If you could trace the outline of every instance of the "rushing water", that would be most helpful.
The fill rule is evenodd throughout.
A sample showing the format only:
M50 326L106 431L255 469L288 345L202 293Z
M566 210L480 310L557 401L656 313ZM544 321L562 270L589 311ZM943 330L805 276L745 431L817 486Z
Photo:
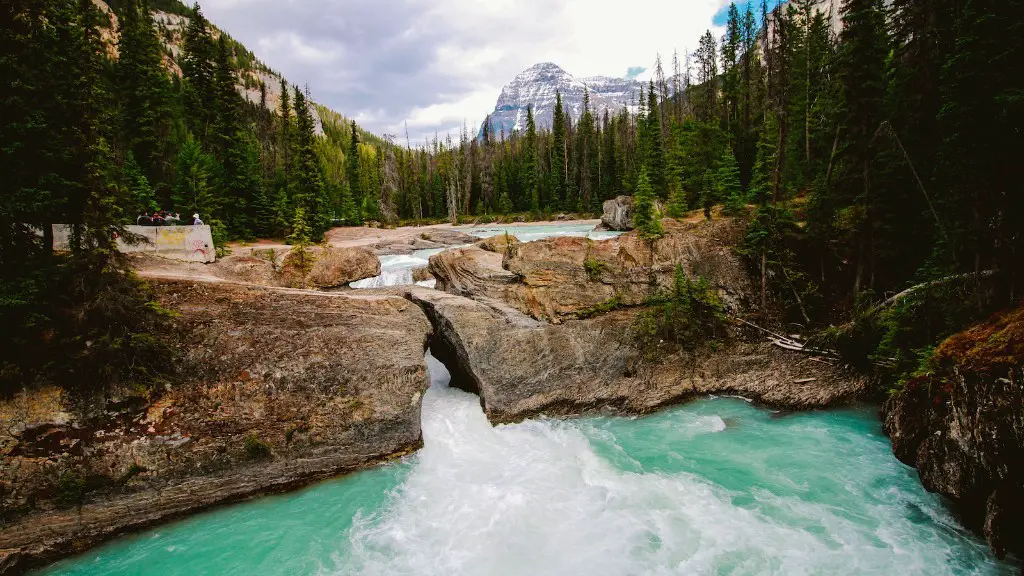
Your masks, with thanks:
M872 409L848 409L779 416L735 398L706 399L644 418L592 418L564 421L543 419L492 428L486 420L476 396L447 387L447 372L429 356L434 383L423 398L423 449L400 462L357 473L301 491L228 507L112 543L50 568L47 575L440 575L748 575L927 575L1014 574L1016 569L993 558L981 541L962 530L936 497L923 491L913 470L895 460Z
M484 238L506 233L513 235L524 242L528 242L555 236L568 236L589 237L593 239L604 239L613 237L621 233L612 231L595 231L593 224L560 223L541 225L498 225L479 227L458 227L454 229L479 238ZM351 288L379 288L389 286L413 284L412 269L428 265L430 256L440 252L444 249L425 249L414 251L408 255L400 255L380 256L381 272L379 276L358 281L350 284ZM416 282L416 284L433 288L435 280Z

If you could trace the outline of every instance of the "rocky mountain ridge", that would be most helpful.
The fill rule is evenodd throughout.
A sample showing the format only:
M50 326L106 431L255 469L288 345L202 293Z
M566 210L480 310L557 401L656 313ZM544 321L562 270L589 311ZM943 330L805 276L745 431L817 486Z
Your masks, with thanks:
M283 75L273 70L237 40L231 39L232 49L238 71L237 87L240 95L252 104L259 104L261 97L261 86L266 88L266 104L269 109L276 110L280 105L280 86ZM152 8L150 12L158 37L164 46L164 66L169 74L181 78L182 72L179 61L183 56L184 36L190 21L189 17L178 13ZM104 0L93 0L94 4L107 20L100 27L101 36L106 44L108 55L113 59L118 58L118 17L116 11ZM315 103L310 99L309 106L314 122L314 132L319 135L323 135L323 123ZM211 23L211 34L215 39L225 32ZM179 12L188 12L183 3ZM294 85L290 80L284 79L288 85Z
M589 91L591 111L596 115L602 114L604 110L617 111L626 106L635 106L642 83L633 79L600 76L577 78L556 64L549 62L535 64L517 75L514 80L503 88L490 119L490 126L494 134L504 133L508 135L517 130L526 130L527 108L532 105L538 127L551 127L556 103L556 91L561 93L564 107L575 121L582 115L585 91Z

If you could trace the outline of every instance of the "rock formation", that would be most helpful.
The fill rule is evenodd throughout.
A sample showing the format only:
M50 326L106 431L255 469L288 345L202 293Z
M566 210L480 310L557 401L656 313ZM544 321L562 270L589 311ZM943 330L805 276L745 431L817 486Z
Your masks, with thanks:
M438 281L437 288L461 295L498 297L531 317L557 322L576 317L613 300L620 306L642 305L657 289L668 289L672 284L676 266L680 265L688 275L705 277L718 290L730 310L737 311L743 308L753 289L742 262L733 249L742 237L743 227L734 220L723 218L709 222L683 223L667 219L663 221L666 237L651 243L632 233L601 241L575 237L557 237L516 245L504 254L485 250L479 245L443 252L430 258L430 269Z
M420 443L420 398L428 383L423 356L432 328L419 307L399 296L320 293L213 283L162 281L155 283L161 304L179 311L177 345L180 355L181 381L142 395L128 391L86 416L72 412L57 389L28 393L0 403L0 422L7 433L0 442L0 500L5 523L0 526L0 565L14 571L84 548L109 537L213 505L305 484L415 449Z
M633 230L632 213L633 198L630 196L619 196L603 202L603 213L601 217L602 226L606 229L620 231Z
M496 300L480 297L473 299L412 286L404 290L405 297L421 305L435 326L434 354L452 370L453 385L478 393L491 422L518 421L538 414L569 415L606 410L634 414L648 412L662 406L702 394L717 393L739 394L777 406L807 408L827 406L853 398L864 391L865 381L834 366L764 344L736 343L712 355L691 361L675 356L646 362L630 331L637 310L620 310L583 320L571 320L559 325L540 322Z
M951 337L939 346L934 357L937 368L933 373L913 379L903 389L888 400L884 408L886 431L892 439L894 452L899 459L916 468L925 487L956 502L967 524L982 532L997 555L1001 557L1010 552L1024 558L1024 388L1024 307L1020 307Z

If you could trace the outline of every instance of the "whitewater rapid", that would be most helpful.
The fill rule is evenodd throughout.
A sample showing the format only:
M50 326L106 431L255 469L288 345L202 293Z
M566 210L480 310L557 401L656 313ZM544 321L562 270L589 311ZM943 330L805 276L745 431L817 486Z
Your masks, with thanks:
M518 575L815 574L950 574L997 573L996 565L983 561L986 550L975 541L968 559L952 554L951 544L964 536L951 518L926 495L882 484L872 487L887 494L857 511L815 499L815 489L798 477L787 479L802 497L793 497L758 488L740 495L687 471L649 470L619 445L615 433L595 425L544 419L493 428L486 419L477 396L449 387L447 369L428 355L433 382L423 399L422 423L424 444L409 474L381 509L356 515L345 552L336 554L330 574ZM668 434L674 443L700 443L705 437L727 433L728 425L719 414L690 413L656 426L652 432ZM862 497L860 479L850 476L827 489L849 490ZM935 529L923 530L905 515L910 506ZM847 457L864 458L863 450L850 445ZM601 443L613 453L610 459L597 452ZM807 433L826 433L814 426Z

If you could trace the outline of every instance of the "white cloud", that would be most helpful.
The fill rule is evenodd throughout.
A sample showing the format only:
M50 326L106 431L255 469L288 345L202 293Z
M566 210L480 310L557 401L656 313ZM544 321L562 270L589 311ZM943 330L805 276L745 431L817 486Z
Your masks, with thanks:
M402 140L407 122L412 140L419 142L437 132L459 131L464 121L475 127L492 109L502 86L520 72L538 62L552 61L576 76L624 76L631 65L649 68L641 78L650 77L656 55L660 53L666 72L670 72L673 50L695 49L699 36L712 25L712 18L727 0L632 0L628 3L600 0L232 0L207 0L203 9L209 18L254 50L258 57L299 85L309 83L315 99L360 122L370 131L398 134Z

